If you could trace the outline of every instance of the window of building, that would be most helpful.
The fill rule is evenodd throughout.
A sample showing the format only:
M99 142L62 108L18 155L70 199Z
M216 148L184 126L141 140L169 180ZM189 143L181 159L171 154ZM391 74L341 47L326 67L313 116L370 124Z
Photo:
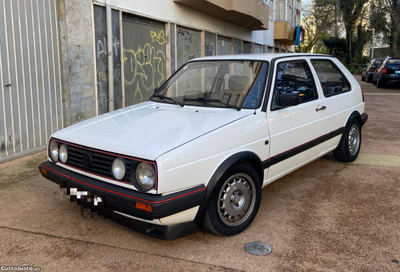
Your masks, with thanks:
M350 91L351 87L347 79L339 70L330 60L311 60L312 64L318 76L320 82L323 89L324 95L327 97L345 92Z

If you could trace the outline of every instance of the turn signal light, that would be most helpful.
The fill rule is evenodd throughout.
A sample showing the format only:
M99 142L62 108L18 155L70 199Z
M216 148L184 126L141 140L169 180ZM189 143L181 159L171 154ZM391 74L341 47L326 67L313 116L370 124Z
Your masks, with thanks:
M140 209L148 212L152 212L152 206L150 206L150 205L137 202L136 203L135 205L137 209Z
M41 172L45 175L47 175L47 170L46 170L42 168L40 168Z

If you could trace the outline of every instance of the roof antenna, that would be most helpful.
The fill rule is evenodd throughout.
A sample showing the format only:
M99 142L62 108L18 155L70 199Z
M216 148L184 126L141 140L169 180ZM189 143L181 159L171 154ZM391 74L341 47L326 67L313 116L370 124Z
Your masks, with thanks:
M260 80L258 83L258 90L257 99L257 103L256 107L254 111L254 115L256 115L257 105L258 107L260 96Z

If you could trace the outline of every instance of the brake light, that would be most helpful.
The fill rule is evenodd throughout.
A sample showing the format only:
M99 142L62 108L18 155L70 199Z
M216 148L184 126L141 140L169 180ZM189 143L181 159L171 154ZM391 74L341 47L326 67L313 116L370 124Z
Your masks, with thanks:
M374 70L376 69L371 67L369 71L372 72L376 71Z
M387 67L383 67L382 70L382 74L386 74L387 73L386 68Z

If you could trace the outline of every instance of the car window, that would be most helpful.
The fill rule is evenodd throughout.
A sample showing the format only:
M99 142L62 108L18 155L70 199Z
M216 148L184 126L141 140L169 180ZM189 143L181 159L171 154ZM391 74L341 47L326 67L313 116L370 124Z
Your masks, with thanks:
M382 59L376 59L373 63L372 67L376 68L377 67L379 66L382 61Z
M277 64L276 78L275 89L272 106L272 109L277 109L281 106L279 101L279 97L286 94L298 94L299 98L300 104L303 103L318 99L318 95L312 75L310 67L306 61L290 61L288 62L282 62Z
M159 89L157 95L153 95L150 99L159 102L169 103L178 102L181 104L194 106L235 108L254 109L260 107L265 86L266 78L268 67L268 63L263 61L237 60L208 60L204 61L194 61L186 64L163 85Z
M389 65L400 65L400 59L388 59L387 64L387 65L391 64Z
M318 76L320 82L323 89L324 95L327 97L338 94L346 92L351 90L350 84L346 77L343 74L330 60L311 60L313 66Z

